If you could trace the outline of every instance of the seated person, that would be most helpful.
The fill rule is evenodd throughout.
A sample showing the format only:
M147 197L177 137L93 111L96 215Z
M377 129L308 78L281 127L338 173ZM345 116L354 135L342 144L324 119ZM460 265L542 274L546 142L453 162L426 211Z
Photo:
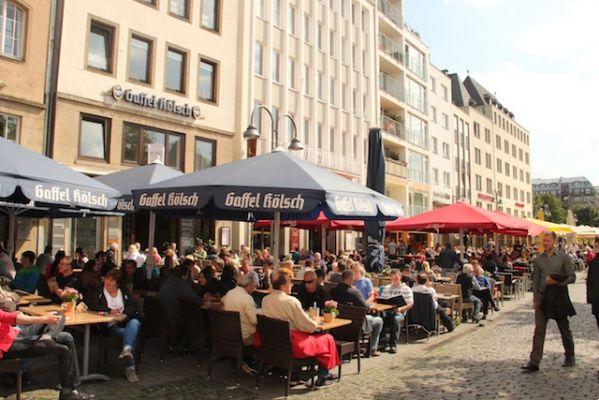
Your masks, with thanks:
M480 290L480 286L475 278L473 274L473 268L471 264L464 264L462 273L459 274L456 279L456 284L461 285L462 297L463 301L472 303L474 308L472 320L479 325L480 321L479 315L482 305L481 300L474 295L473 291Z
M183 333L183 316L180 304L180 300L187 300L196 302L201 305L202 300L194 291L191 286L186 280L188 271L184 266L178 265L162 285L159 290L159 296L166 312L166 321L168 326L174 333L176 337L174 341L179 341Z
M366 275L366 271L362 264L358 263L354 263L352 266L352 270L354 274L354 280L353 284L355 288L359 291L368 304L374 302L374 287L371 280L364 275Z
M72 258L69 256L65 256L60 259L58 266L58 274L48 280L48 286L52 295L52 301L55 303L62 303L62 299L68 294L72 293L77 294L81 298L82 289L81 282L78 275L73 271L72 262Z
M245 275L246 275L252 272L252 268L251 266L248 258L242 258L240 261L239 266L239 270L240 274Z
M447 315L442 307L440 307L436 299L436 293L435 289L431 286L429 278L427 274L423 272L423 273L417 275L416 280L416 285L412 289L413 293L420 293L431 294L436 311L440 318L442 323L446 329L450 332L454 330L454 325L452 319Z
M201 268L197 265L195 259L190 255L187 256L181 259L181 265L185 266L188 270L189 271L188 276L188 280L191 284L197 281L199 276L201 272Z
M86 303L91 310L96 311L104 311L115 317L115 322L107 325L102 331L108 335L122 340L122 350L118 357L125 365L125 376L128 381L133 383L138 381L134 354L137 342L138 335L141 324L139 318L137 303L125 287L119 284L119 279L120 273L116 268L107 273L104 279L102 288L86 298ZM134 262L134 260L127 260Z
M303 276L303 283L299 287L297 291L297 297L301 304L304 310L308 309L314 305L314 304L321 309L325 307L325 302L331 299L329 294L323 285L318 284L315 271L306 271Z
M216 277L216 272L213 266L206 266L202 271L206 281L205 293L212 297L221 297L226 293L225 289L221 283Z
M325 279L325 270L321 269L316 269L315 271L317 284L321 286L324 285Z
M74 389L75 379L74 371L75 349L73 338L70 333L63 332L64 319L54 314L50 314L43 316L27 316L17 312L7 312L0 310L0 359L32 358L47 354L57 354L61 387L60 391L59 400L80 400L93 399L94 395L88 395ZM18 329L13 326L19 325Z
M342 261L336 261L332 263L332 271L327 275L327 279L326 280L333 283L337 283L341 282L341 275L346 269L346 264Z
M96 292L100 288L102 284L101 275L101 267L93 260L86 263L79 277L80 281L80 286L84 297L88 294L92 294Z
M342 273L342 280L335 288L331 289L330 293L333 300L339 303L355 307L361 307L369 309L370 305L366 301L362 295L358 290L351 286L355 279L353 271L347 270ZM383 327L383 319L380 317L367 314L365 321L366 323L362 330L366 333L372 332L372 338L370 342L371 347L369 350L369 355L376 356L380 355L378 348L380 335Z
M121 270L120 279L120 283L126 288L129 293L134 294L138 290L145 290L149 289L145 265L139 268L136 261L131 259L125 261Z
M273 264L272 259L268 258L263 260L262 261L262 276L260 282L260 289L268 290L272 288L271 281L273 270Z
M415 282L411 275L411 269L409 264L405 264L399 268L402 276L402 281L404 282L411 288L413 287Z
M413 307L413 294L411 288L404 283L401 278L399 270L392 270L390 275L391 283L383 287L383 289L380 298L390 298L400 296L402 296L406 304L405 306L399 307L394 310L387 311L385 314L385 318L391 326L390 341L389 339L390 348L389 352L393 354L397 352L397 344L398 346L401 330L401 325L406 317L406 313Z
M292 285L291 275L284 271L280 271L272 278L273 292L263 298L262 305L262 311L265 316L289 322L291 328L293 357L316 357L319 366L316 386L323 386L328 385L329 370L339 365L340 361L334 339L330 334L324 334L312 335L318 331L318 323L312 319L303 311L301 303L297 298L290 296Z
M311 259L306 259L305 261L304 259L304 264L300 270L298 270L295 276L296 279L303 279L303 276L306 271L310 271L314 269L314 263Z
M224 295L230 290L234 289L237 285L236 281L237 269L233 261L228 261L223 268L222 273L220 278L220 282L224 289L222 295Z
M483 321L487 318L488 311L490 305L495 311L499 311L499 309L494 301L493 296L494 287L489 278L484 275L482 267L477 263L475 263L473 272L476 280L479 284L480 290L474 290L472 293L482 301Z
M258 275L254 272L250 272L240 278L235 288L231 290L222 298L223 310L239 312L241 325L242 338L245 346L250 346L254 344L254 335L256 331L257 321L257 310L255 302L251 295L258 285Z
M35 254L31 251L26 251L21 254L21 258L20 262L22 267L17 273L10 285L12 288L30 293L34 293L37 287L38 281L40 278L41 271L35 264Z

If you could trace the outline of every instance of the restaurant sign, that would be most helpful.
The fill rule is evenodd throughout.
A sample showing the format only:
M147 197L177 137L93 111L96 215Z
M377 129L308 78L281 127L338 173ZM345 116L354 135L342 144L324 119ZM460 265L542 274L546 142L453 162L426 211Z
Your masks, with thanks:
M150 108L184 117L195 119L200 119L202 116L200 106L192 106L186 103L182 105L177 103L173 100L142 92L134 92L130 89L123 89L123 87L119 85L114 85L111 90L112 96L116 101L122 101L146 108Z

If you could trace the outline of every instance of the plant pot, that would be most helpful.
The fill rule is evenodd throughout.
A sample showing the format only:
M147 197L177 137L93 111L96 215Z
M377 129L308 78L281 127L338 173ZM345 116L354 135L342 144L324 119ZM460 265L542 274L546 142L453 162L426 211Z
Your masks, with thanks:
M75 303L74 301L72 302L64 302L61 307L64 311L65 315L70 315L74 314L75 310Z
M335 315L331 313L323 313L323 319L325 323L332 323L334 321L335 317Z

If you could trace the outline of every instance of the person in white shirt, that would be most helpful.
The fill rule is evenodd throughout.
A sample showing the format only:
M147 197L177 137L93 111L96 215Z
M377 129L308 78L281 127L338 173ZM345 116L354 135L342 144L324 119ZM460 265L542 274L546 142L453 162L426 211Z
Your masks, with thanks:
M136 261L138 269L142 267L146 260L146 256L140 253L140 249L138 248L136 244L129 245L127 260L132 260Z
M453 331L454 327L453 322L450 317L448 317L443 308L443 304L440 308L436 298L436 291L431 285L427 273L419 273L416 278L416 285L412 289L413 293L423 293L431 295L433 302L435 308L440 318L443 325L449 332Z
M255 302L251 294L257 287L259 283L259 279L256 273L252 271L247 274L240 277L237 282L237 287L231 290L222 298L223 308L226 311L232 311L239 312L240 316L241 328L244 345L249 346L254 344L254 335L256 331L257 321L257 310Z
M399 307L394 310L386 312L385 318L391 325L390 341L389 339L390 348L389 352L393 354L397 352L397 345L399 340L402 322L405 320L406 314L413 306L413 293L411 288L402 281L399 270L393 269L390 276L391 282L389 285L384 286L380 298L390 298L398 296L402 296L406 304L405 306Z
M391 259L395 259L397 254L397 244L394 240L390 240L387 247L388 249L388 254Z
M301 269L296 272L295 275L295 279L303 279L305 272L314 270L313 266L314 264L312 260L308 259L306 259L305 261L304 259L304 264Z

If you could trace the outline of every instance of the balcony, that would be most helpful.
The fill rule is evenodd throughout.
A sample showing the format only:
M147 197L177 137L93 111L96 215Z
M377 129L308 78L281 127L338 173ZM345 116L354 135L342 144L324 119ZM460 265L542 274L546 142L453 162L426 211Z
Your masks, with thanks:
M379 51L380 50L394 59L401 64L403 64L403 57L402 48L401 44L395 41L384 34L380 32L378 40Z
M299 152L293 152L293 154L298 156L298 158L312 162L320 166L331 169L352 174L353 175L360 175L362 171L363 167L354 157L344 156L336 152L332 152L315 147L308 146Z
M386 173L390 175L402 178L407 180L408 172L407 163L387 157L386 158Z
M386 115L382 114L380 117L381 121L381 127L384 132L388 134L396 137L404 141L406 137L405 135L405 131L404 127L402 123Z
M394 98L403 103L403 92L401 83L382 71L379 71L379 84L381 89Z
M387 0L379 0L379 11L381 12L388 18L396 25L401 29L403 25L401 9L393 4Z
M424 172L420 170L412 169L408 169L408 178L412 181L423 184L429 184L429 178L428 173Z

